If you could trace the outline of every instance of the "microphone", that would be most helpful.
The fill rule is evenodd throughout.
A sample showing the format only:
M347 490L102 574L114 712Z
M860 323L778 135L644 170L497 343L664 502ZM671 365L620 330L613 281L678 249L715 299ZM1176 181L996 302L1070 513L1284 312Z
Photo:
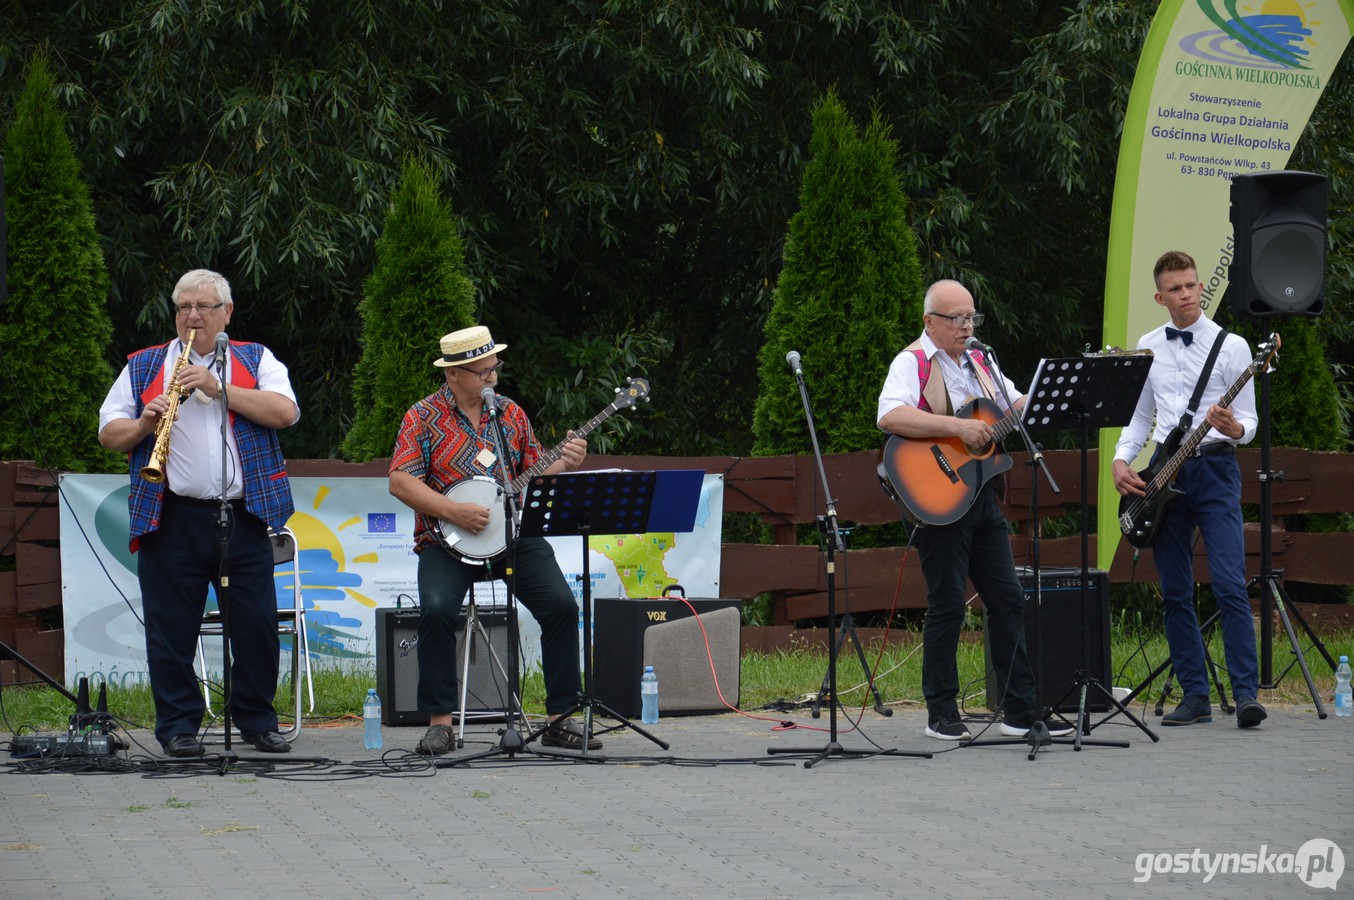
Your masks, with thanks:
M980 341L974 336L970 336L966 342L965 347L967 351L979 351L990 354L992 349Z
M787 353L785 358L795 376L802 376L801 357L799 352L792 350Z
M498 412L495 400L495 392L493 388L489 386L485 386L481 391L481 398L491 417L496 417Z
M220 368L224 366L226 358L228 342L228 335L224 332L216 334L215 343L214 368Z

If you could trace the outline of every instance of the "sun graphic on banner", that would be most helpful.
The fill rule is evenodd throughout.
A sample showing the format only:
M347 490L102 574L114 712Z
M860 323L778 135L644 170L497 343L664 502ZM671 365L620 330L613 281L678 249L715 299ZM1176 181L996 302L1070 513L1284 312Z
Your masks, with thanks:
M1313 16L1318 4L1314 2L1302 3L1297 0L1265 0L1261 3L1242 4L1235 0L1196 0L1200 11L1216 27L1186 35L1180 41L1180 48L1194 57L1218 63L1265 69L1307 69L1312 50L1317 44L1314 29L1323 24Z
M361 575L348 569L350 563L356 565L377 563L378 559L375 553L355 556L351 561L346 558L346 552L337 534L316 516L297 510L288 521L288 526L296 536L301 558L301 579L309 607L313 601L316 608L322 608L323 603L350 599L368 608L376 608L377 601L354 589L363 583ZM329 496L330 490L327 486L320 486L311 507L318 510ZM355 516L337 526L340 531L360 523L361 519Z
M1304 4L1293 0L1266 0L1259 6L1258 15L1297 19L1304 28L1323 25L1320 20L1309 19L1309 10L1314 10L1318 4L1314 2ZM1254 14L1256 9L1252 6L1241 7L1248 13ZM1312 44L1316 42L1307 36L1306 43Z

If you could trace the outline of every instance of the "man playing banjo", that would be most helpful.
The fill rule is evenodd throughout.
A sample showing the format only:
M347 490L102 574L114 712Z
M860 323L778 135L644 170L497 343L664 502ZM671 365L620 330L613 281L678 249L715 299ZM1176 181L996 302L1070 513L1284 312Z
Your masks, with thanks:
M451 724L457 706L456 635L462 624L461 608L474 581L487 576L485 546L499 551L506 546L506 525L496 484L502 471L491 412L502 426L509 476L515 479L544 456L525 412L514 401L493 392L501 366L497 355L508 346L495 343L488 328L476 326L446 334L440 341L441 355L432 362L445 372L445 384L407 410L400 426L389 470L389 491L417 513L414 533L421 611L418 633L418 708L430 714L430 726L416 750L429 755L445 753L455 745ZM541 651L549 726L540 738L543 745L582 750L584 735L577 723L559 717L577 702L580 691L578 605L545 538L525 537L516 540L510 587L541 627ZM551 452L559 457L539 474L576 470L586 456L587 442L572 435ZM600 749L601 741L591 738L587 749Z

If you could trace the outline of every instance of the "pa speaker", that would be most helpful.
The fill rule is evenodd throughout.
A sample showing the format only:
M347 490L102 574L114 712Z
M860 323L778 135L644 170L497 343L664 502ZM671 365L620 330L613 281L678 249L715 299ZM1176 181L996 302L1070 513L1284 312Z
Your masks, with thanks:
M418 629L422 613L417 609L380 608L375 611L377 670L377 691L382 703L382 722L387 725L427 725L430 714L417 708L418 668ZM518 683L517 651L512 642L515 630L510 619L516 612L511 607L478 607L478 619L485 632L488 644L477 632L471 648L465 711L467 718L502 718L511 707L511 697ZM454 664L459 692L468 630L463 627L458 633ZM494 661L495 656L505 671L500 672Z
M1283 315L1319 316L1324 308L1324 254L1326 241L1327 199L1328 188L1326 176L1296 171L1281 171L1234 176L1231 183L1230 218L1234 235L1234 253L1230 267L1227 295L1234 314L1252 318Z
M1041 606L1034 603L1033 576L1029 567L1017 568L1017 576L1025 593L1024 616L1027 649L1043 703L1060 712L1072 712L1078 709L1080 699L1077 693L1067 694L1076 681L1076 672L1084 667L1083 632L1089 644L1089 676L1108 690L1112 688L1108 574L1102 570L1089 570L1085 606L1082 608L1081 569L1040 569ZM987 706L994 711L1000 704L990 644L985 644L987 653ZM1087 693L1087 711L1107 711L1110 704L1098 691Z
M645 665L653 665L659 682L659 710L662 715L726 712L728 705L738 706L741 658L741 601L737 599L680 599L664 597L647 599L601 598L594 601L594 693L599 701L621 715L636 718L641 712L640 681Z

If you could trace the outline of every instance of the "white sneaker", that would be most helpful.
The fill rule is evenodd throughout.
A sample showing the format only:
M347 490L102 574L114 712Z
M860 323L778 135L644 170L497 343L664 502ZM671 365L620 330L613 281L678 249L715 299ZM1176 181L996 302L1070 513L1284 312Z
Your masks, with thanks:
M1028 726L1021 727L1004 720L999 727L1000 734L1010 737L1025 737L1030 730ZM1045 724L1051 737L1063 737L1073 734L1074 730L1072 727L1046 720Z

